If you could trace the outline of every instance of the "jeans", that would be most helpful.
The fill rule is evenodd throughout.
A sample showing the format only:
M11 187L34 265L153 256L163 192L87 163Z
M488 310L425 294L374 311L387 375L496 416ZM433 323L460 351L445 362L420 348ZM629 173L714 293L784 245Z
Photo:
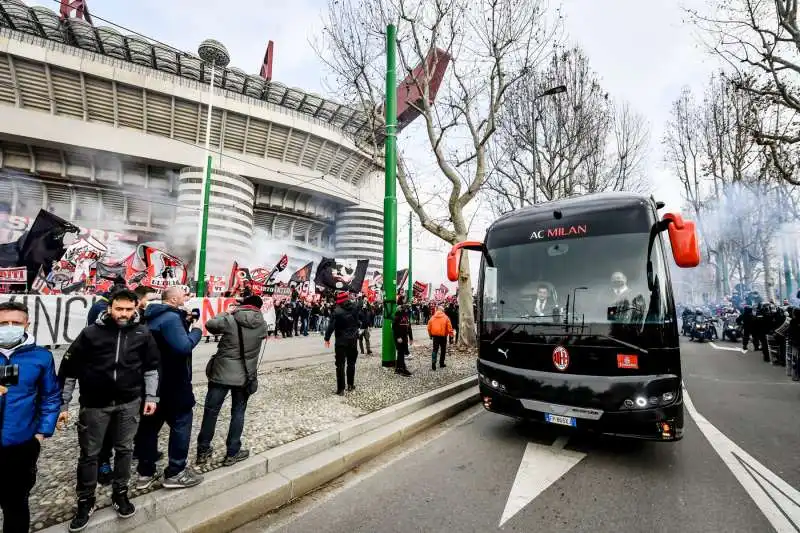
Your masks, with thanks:
M110 427L113 431L113 446L115 455L113 481L113 492L127 491L131 469L133 445L140 419L141 400L137 399L128 403L99 408L81 407L78 416L78 440L80 448L77 470L77 479L76 492L79 499L85 499L94 497L97 483L98 459L105 437Z
M139 456L138 475L146 477L151 477L155 475L158 456L158 435L165 422L170 429L168 445L168 465L164 472L164 477L172 477L183 471L186 467L190 444L193 413L191 409L179 413L159 406L155 414L144 418L141 429L137 435L137 448Z
M361 354L365 354L364 345L366 343L366 354L372 354L370 343L370 331L367 327L359 337L358 341Z
M22 444L0 447L0 470L3 474L4 482L0 484L0 505L3 515L3 533L28 533L30 524L29 494L36 482L37 464L41 446L35 438Z
M308 336L309 326L309 322L307 318L303 318L301 321L301 331L302 335L307 336Z
M358 355L358 350L354 341L353 344L341 345L335 345L335 359L337 382L337 392L342 392L345 388L345 362L346 364L346 381L348 386L354 386L355 367Z
M245 413L249 396L245 391L244 387L235 387L209 382L201 426L197 441L197 455L210 451L220 410L229 390L232 398L231 409L231 415L226 442L227 456L233 457L241 450L241 438L244 426Z

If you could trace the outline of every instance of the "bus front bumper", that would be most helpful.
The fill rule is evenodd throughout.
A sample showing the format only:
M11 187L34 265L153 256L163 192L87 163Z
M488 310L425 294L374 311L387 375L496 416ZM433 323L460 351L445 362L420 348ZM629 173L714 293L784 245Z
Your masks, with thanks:
M683 438L684 413L682 395L678 395L676 401L669 406L612 412L603 412L598 419L556 416L556 425L569 430L590 432L619 437L666 442L679 440ZM496 390L481 382L479 386L481 399L484 407L488 411L523 420L553 425L553 418L547 415L559 414L525 406L522 399L515 398Z

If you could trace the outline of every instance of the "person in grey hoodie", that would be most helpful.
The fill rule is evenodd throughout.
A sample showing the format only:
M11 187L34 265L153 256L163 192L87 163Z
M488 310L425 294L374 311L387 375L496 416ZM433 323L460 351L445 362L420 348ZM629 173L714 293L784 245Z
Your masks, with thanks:
M200 431L198 435L196 464L201 465L209 461L213 453L212 444L219 412L229 391L232 397L231 418L226 441L227 452L223 465L230 466L249 457L249 450L241 448L241 440L247 403L250 395L255 391L259 356L262 345L267 336L267 326L261 311L263 303L259 296L247 296L233 312L219 314L205 323L207 329L211 334L222 335L217 351L210 360L206 368L208 387Z

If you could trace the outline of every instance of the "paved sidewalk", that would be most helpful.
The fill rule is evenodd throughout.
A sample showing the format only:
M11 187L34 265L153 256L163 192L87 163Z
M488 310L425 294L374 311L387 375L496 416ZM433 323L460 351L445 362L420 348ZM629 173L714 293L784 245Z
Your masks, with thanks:
M333 361L333 347L325 349L323 337L320 333L309 333L308 337L303 336L287 338L280 338L270 337L267 342L261 362L259 371L268 371L276 369L293 368ZM204 338L193 352L192 364L193 372L193 382L198 383L206 381L205 368L210 357L215 353L218 344L212 341L207 343ZM371 345L373 354L379 357L382 345L381 328L371 328ZM430 345L425 326L414 326L414 332L418 346L426 346ZM57 368L67 347L62 345L59 349L53 350L55 360Z
M280 368L276 358L261 371L259 392L249 401L243 445L256 454L361 416L474 374L476 370L474 352L451 352L447 358L448 368L431 371L429 346L419 341L412 350L413 356L408 365L415 375L410 378L403 378L394 374L393 369L381 367L379 351L370 356L360 356L357 365L356 390L343 397L335 396L335 379L332 350L322 355L324 363L309 363L315 356L289 358L288 365L300 365L295 368ZM77 406L73 406L71 426L45 441L39 463L38 481L31 496L32 527L35 531L70 519L74 509L75 468L78 455L77 436L74 424ZM202 470L220 468L225 451L224 443L229 419L228 399L219 418L214 444L215 453L212 462ZM190 464L194 459L194 446L203 408L200 403L195 409L192 448L190 452ZM98 489L98 506L110 506L110 486ZM198 382L194 390L199 402L204 401L206 384ZM167 431L163 430L160 447L166 452ZM288 347L293 340L276 342ZM299 354L303 351L296 347L292 353ZM132 497L140 494L131 490Z

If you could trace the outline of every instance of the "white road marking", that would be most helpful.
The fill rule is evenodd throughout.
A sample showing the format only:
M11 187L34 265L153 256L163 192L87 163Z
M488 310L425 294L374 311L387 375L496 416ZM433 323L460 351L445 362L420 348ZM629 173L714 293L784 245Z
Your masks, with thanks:
M742 354L746 354L748 352L747 351L741 348L737 348L724 346L718 346L713 342L709 342L709 345L713 348L719 350L725 350L737 352Z
M684 403L689 413L710 444L778 533L800 533L800 492L791 486L760 463L728 438L696 410L685 388L684 389Z
M587 454L564 449L569 437L558 437L551 447L528 442L499 524L499 528L551 485L557 481L584 458Z

